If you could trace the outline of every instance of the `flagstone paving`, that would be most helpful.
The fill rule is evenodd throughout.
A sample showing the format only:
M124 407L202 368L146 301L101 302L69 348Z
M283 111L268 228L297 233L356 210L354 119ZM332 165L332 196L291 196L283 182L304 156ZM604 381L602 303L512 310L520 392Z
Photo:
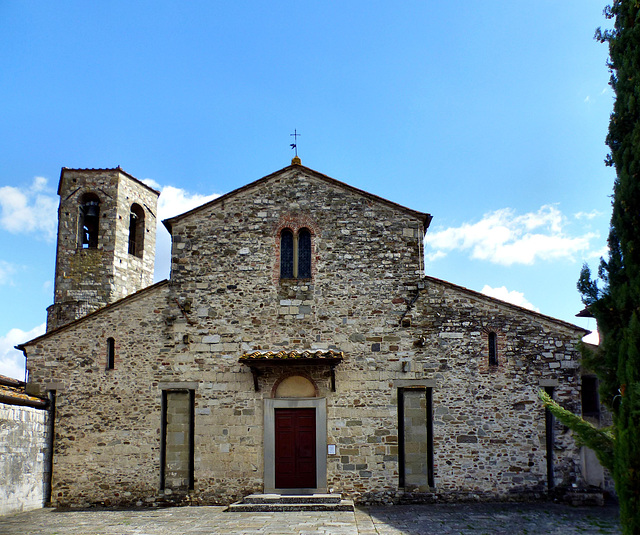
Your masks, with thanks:
M61 511L46 509L0 517L0 535L187 535L235 534L276 535L290 534L309 535L349 535L510 534L556 534L560 535L583 534L619 534L618 511L613 506L578 508L548 503L526 504L483 504L431 505L412 505L360 508L353 512L228 513L221 507L191 507L133 510L113 510L97 509L77 511Z

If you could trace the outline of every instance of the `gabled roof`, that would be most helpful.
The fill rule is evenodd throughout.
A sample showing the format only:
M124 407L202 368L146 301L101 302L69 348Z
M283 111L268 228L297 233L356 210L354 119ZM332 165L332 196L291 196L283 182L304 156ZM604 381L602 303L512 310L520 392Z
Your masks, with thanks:
M57 194L60 195L61 186L64 174L66 171L91 172L99 173L109 171L116 171L126 176L135 182L149 190L157 195L160 195L160 192L152 188L146 184L125 171L119 166L115 168L70 168L62 167L60 177Z
M591 332L587 329L553 317L504 301L450 282L430 276L425 275L423 279L458 291L466 293L476 298L488 301L492 301L498 304L518 311L562 326L569 329L587 334Z
M45 333L33 339L21 344L16 345L14 348L24 352L27 346L32 345L37 342L47 338L52 335L63 331L70 328L74 327L90 318L92 318L104 312L115 308L164 286L169 284L169 280L166 279L147 287L118 300L77 319Z
M323 181L333 186L339 187L348 191L362 196L400 211L404 212L417 219L423 222L425 234L432 218L432 215L414 210L352 186L299 164L292 164L246 185L236 189L222 196L182 214L163 220L163 223L171 234L173 224L187 217L204 209L221 204L230 198L242 192L258 187L266 182L279 175L295 170L299 170L308 175Z

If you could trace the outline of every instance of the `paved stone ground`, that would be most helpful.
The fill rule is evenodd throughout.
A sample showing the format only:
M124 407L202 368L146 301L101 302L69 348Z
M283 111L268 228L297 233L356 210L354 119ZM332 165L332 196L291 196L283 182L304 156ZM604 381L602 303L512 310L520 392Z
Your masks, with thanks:
M482 534L556 534L560 535L581 534L619 534L618 513L615 507L576 508L547 503L543 504L488 504L422 505L358 508L355 514L350 512L284 513L225 513L222 507L187 507L163 509L59 511L47 509L0 517L0 535L188 535L237 534L281 535L288 534L315 535Z

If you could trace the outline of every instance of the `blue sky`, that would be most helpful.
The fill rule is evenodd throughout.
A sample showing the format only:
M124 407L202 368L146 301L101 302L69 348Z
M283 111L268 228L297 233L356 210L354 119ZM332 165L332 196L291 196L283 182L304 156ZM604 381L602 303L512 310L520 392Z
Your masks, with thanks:
M52 303L59 168L121 167L162 190L160 218L173 215L289 165L291 134L297 128L299 155L306 166L434 217L426 242L426 273L536 309L543 313L593 329L594 322L573 317L582 308L575 286L583 261L595 266L606 247L613 172L603 165L608 117L614 102L606 66L607 48L593 40L595 28L609 24L601 14L605 3L590 0L538 1L305 2L119 1L105 2L4 0L0 5L0 290L0 374L22 377L22 355L10 347L43 332L46 307ZM162 227L155 279L168 277L168 236Z

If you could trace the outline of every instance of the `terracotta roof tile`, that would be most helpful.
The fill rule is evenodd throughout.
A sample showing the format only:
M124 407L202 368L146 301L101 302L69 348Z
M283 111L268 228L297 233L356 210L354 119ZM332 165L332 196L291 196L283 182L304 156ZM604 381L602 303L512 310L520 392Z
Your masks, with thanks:
M36 408L46 408L48 405L48 400L26 394L23 387L17 387L1 384L0 385L0 403L3 403L11 405L17 405L28 406Z
M283 350L278 352L270 351L256 351L244 354L240 357L240 361L252 359L253 360L259 359L262 360L282 360L289 359L293 360L306 359L344 359L344 353L331 350L303 351L291 350L293 351L285 351Z

